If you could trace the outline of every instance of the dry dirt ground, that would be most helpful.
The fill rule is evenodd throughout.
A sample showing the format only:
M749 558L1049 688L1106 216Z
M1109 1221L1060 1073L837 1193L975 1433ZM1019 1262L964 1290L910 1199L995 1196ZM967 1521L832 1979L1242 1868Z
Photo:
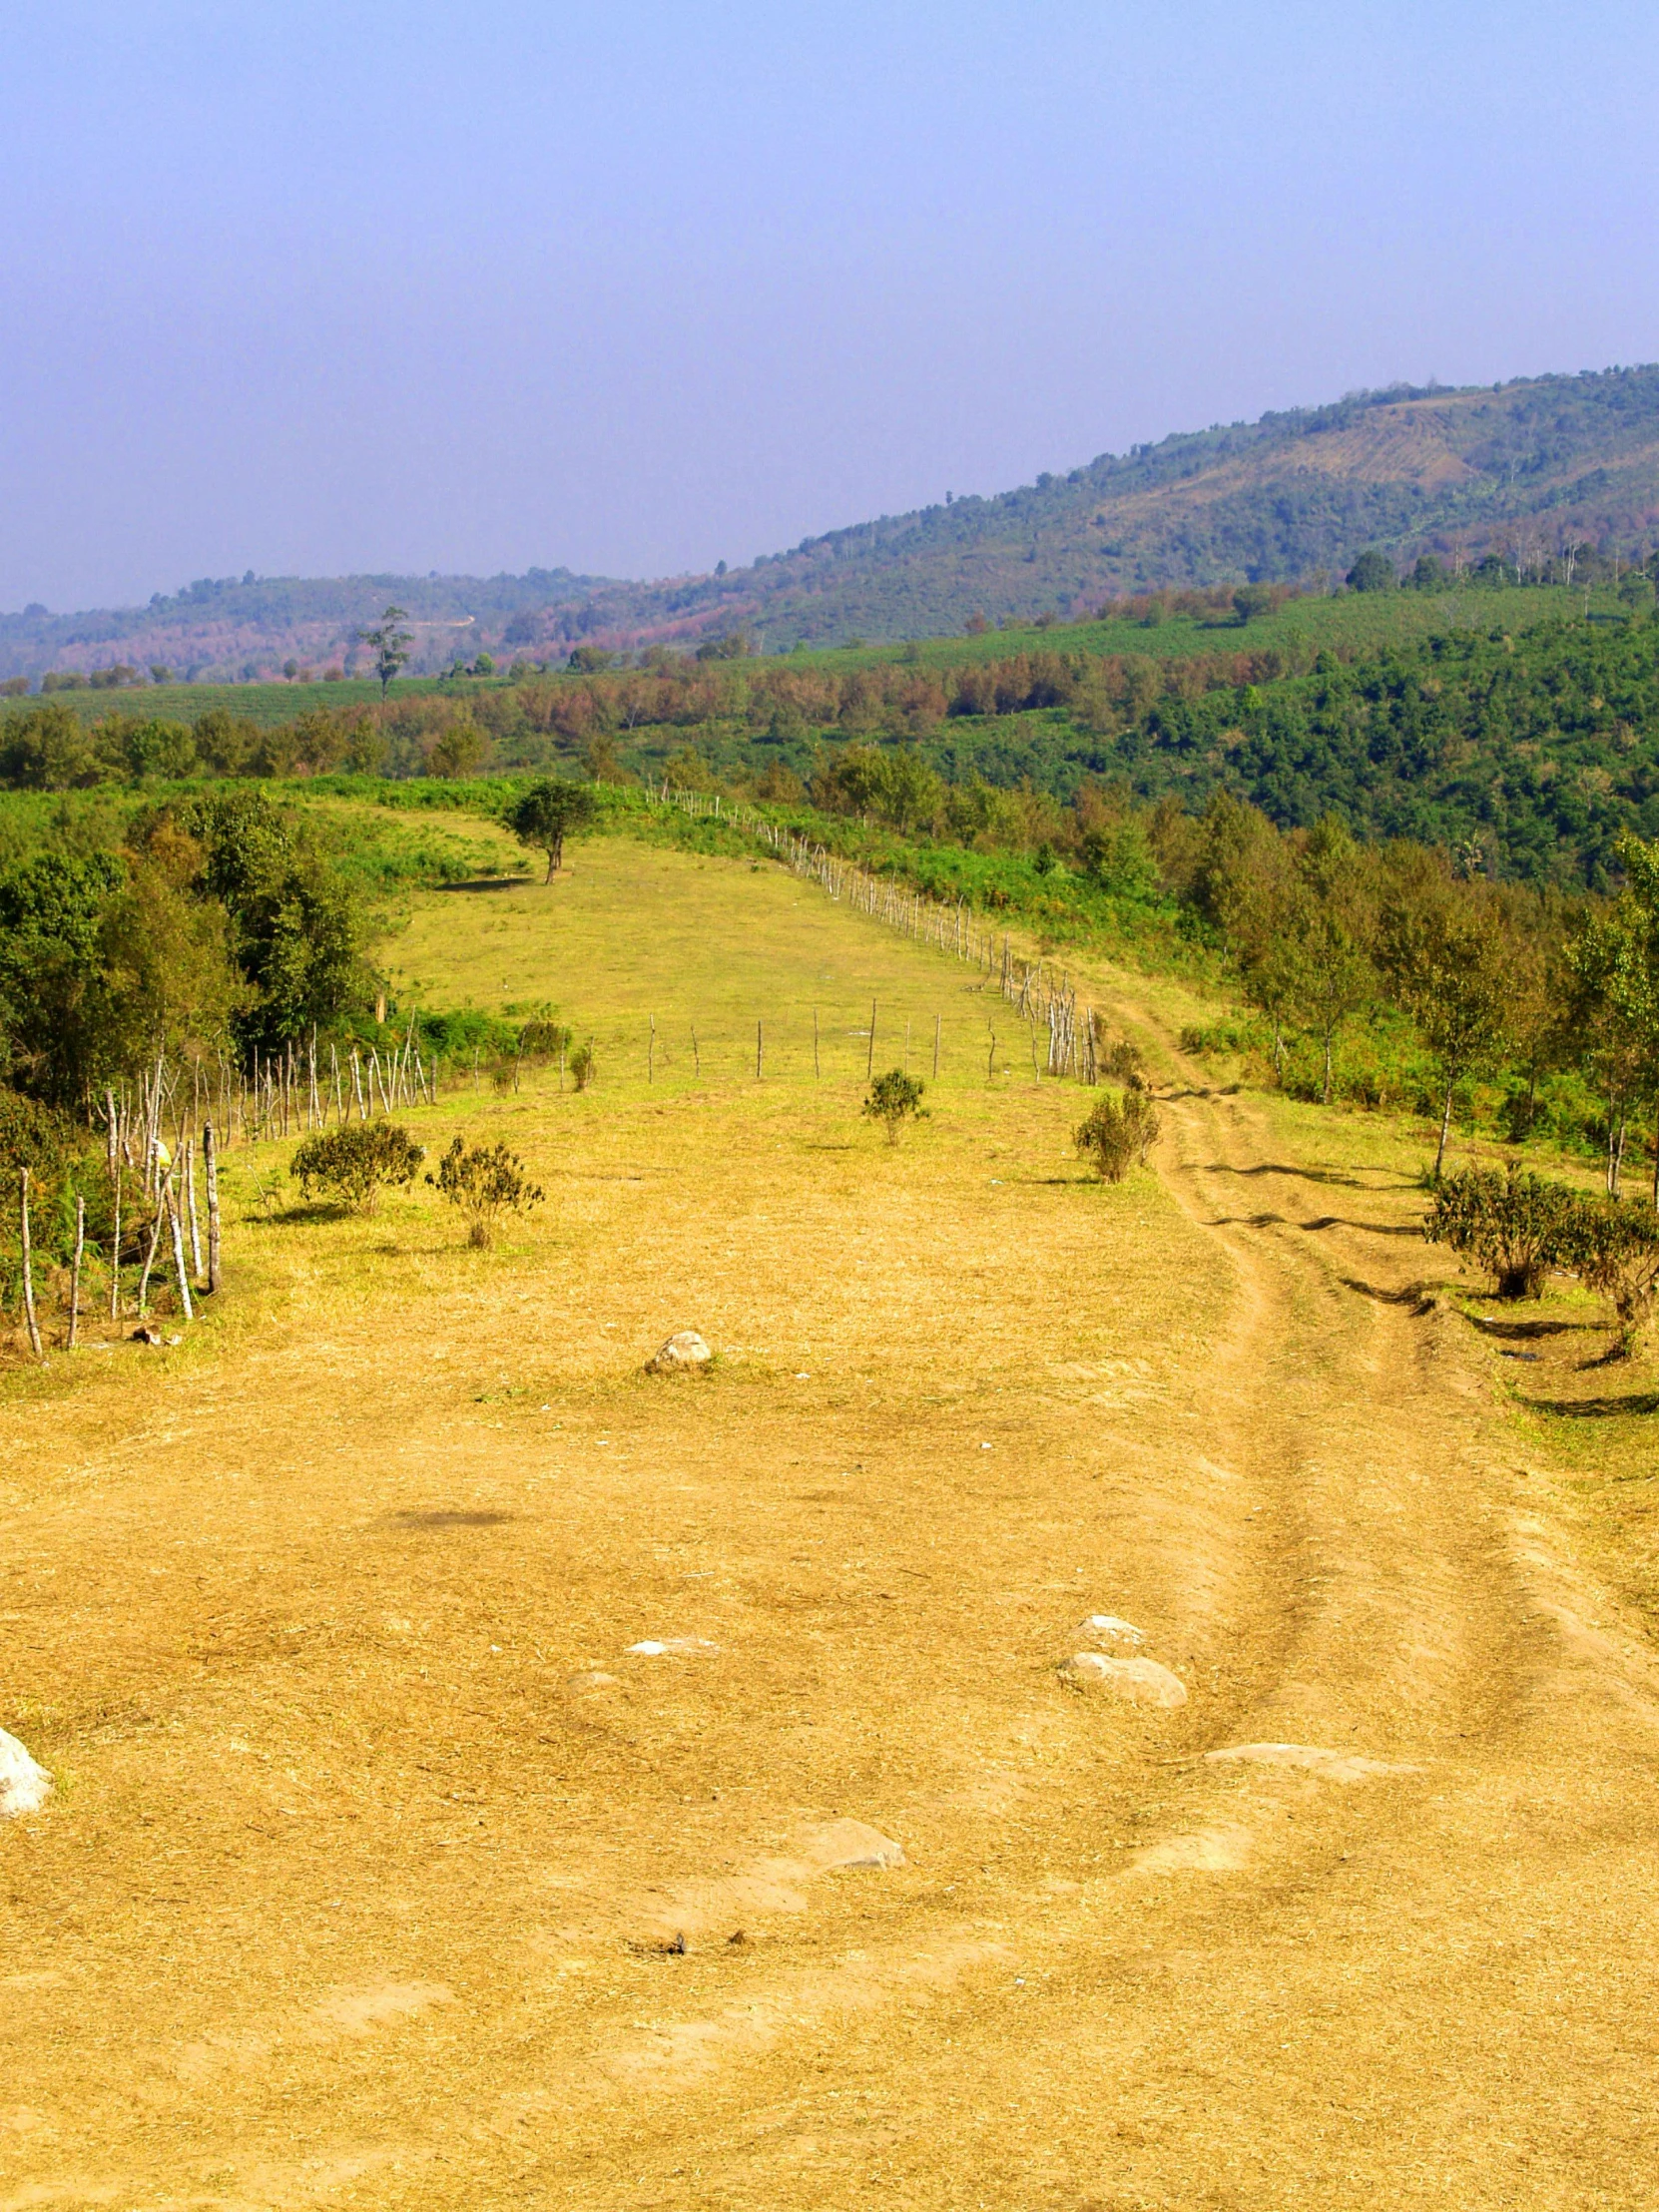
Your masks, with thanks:
M1210 1093L1169 1053L1157 1174L1103 1191L1067 1155L1079 1094L1054 1085L940 1088L935 1118L889 1154L856 1119L857 1086L721 1082L668 1099L528 1092L490 1109L548 1186L546 1213L496 1254L466 1254L428 1202L393 1203L376 1224L249 1223L236 1232L241 1304L177 1355L87 1354L110 1371L15 1391L5 1406L1 1717L58 1770L60 1795L0 1835L0 2207L985 2207L1007 2212L1314 2207L1650 2207L1657 2196L1659 1706L1649 1651L1578 1549L1553 1469L1518 1443L1485 1343L1419 1283L1445 1273L1410 1230L1418 1200L1399 1170L1301 1148L1261 1100ZM1127 1617L1191 1693L1179 1712L1147 1711L1067 1688L1056 1672L1092 1612ZM710 1378L644 1380L642 1358L687 1323L722 1350ZM876 925L791 904L849 964ZM776 928L785 886L733 869L726 893ZM912 950L918 1004L943 984Z

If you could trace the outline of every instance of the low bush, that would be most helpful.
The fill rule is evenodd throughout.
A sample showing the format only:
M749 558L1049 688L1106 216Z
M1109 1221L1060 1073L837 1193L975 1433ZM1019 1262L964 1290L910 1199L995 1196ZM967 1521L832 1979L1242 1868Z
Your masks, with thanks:
M530 1183L521 1159L503 1143L469 1148L458 1134L440 1161L437 1176L428 1176L449 1203L460 1209L468 1221L468 1245L486 1248L491 1242L502 1213L520 1213L544 1200L542 1189Z
M908 1119L926 1118L926 1110L920 1105L925 1086L899 1069L892 1069L874 1078L861 1109L862 1115L882 1124L888 1144L896 1144L903 1124Z
M1144 1165L1160 1130L1159 1114L1146 1090L1133 1082L1118 1097L1105 1093L1074 1132L1073 1140L1079 1152L1089 1157L1103 1180L1119 1183L1132 1165Z
M1432 1187L1432 1200L1422 1228L1425 1239L1476 1261L1491 1273L1499 1299L1537 1298L1550 1269L1573 1267L1581 1249L1584 1200L1567 1186L1550 1183L1512 1163L1504 1171L1468 1169L1442 1175Z
M596 1073L596 1060L592 1040L576 1049L569 1058L569 1068L577 1092L585 1091L593 1081Z
M1615 1339L1607 1357L1617 1360L1632 1356L1651 1317L1659 1290L1659 1217L1646 1202L1610 1199L1579 1201L1568 1258L1585 1287L1607 1298L1616 1317Z
M366 1215L373 1214L381 1187L410 1185L425 1154L401 1126L384 1120L348 1124L306 1138L296 1149L291 1166L307 1202L315 1189L327 1200Z

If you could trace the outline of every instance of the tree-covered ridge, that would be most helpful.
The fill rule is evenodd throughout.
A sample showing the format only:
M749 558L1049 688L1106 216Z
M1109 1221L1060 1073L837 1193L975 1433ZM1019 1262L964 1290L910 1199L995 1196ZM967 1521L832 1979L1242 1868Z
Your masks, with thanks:
M1659 366L1642 366L1452 390L1402 387L1165 438L990 497L971 495L817 535L744 566L653 582L613 582L554 569L513 578L218 579L119 613L50 616L43 607L0 617L0 678L54 668L164 665L231 678L349 659L356 635L391 598L417 623L417 668L436 671L464 634L467 650L557 657L586 642L606 647L687 646L742 628L770 648L947 635L969 622L1076 616L1109 597L1159 588L1344 575L1366 546L1380 547L1402 569L1424 550L1469 564L1488 554L1529 575L1578 545L1626 555L1650 549L1659 512Z

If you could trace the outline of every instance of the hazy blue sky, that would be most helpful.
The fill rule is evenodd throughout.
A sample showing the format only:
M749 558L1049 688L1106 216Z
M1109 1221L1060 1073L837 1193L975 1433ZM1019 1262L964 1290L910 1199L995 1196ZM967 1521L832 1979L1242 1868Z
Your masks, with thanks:
M0 158L0 607L128 601L206 574L552 567L648 576L745 560L830 526L969 490L993 491L1146 438L1397 379L1469 381L1659 357L1659 13L1650 1L1308 5L1305 0L757 4L383 0L12 0L5 10Z

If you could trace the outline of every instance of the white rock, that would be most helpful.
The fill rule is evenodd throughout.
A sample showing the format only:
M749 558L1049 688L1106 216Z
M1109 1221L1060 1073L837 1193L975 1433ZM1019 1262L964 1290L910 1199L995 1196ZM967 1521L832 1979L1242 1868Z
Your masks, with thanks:
M906 1864L902 1846L862 1822L842 1817L813 1832L803 1840L803 1854L812 1866L822 1869L889 1869Z
M35 1762L21 1743L0 1729L0 1816L17 1816L37 1811L51 1793L53 1786L49 1774Z
M588 1694L620 1686L616 1676L601 1670L588 1670L567 1677L566 1688L574 1695Z
M631 1655L650 1656L672 1655L685 1656L707 1655L717 1653L720 1648L716 1643L701 1638L682 1637L657 1640L644 1640L627 1648Z
M1243 1761L1261 1765L1297 1768L1309 1771L1329 1780L1345 1784L1382 1776L1410 1774L1421 1771L1413 1766L1381 1761L1360 1755L1325 1748L1278 1742L1270 1742L1224 1747L1207 1753L1206 1759L1217 1762Z
M1121 1644L1137 1647L1145 1641L1143 1632L1137 1627L1115 1616L1092 1614L1078 1624L1076 1633L1093 1642L1109 1646Z
M1185 1705L1188 1691L1176 1675L1156 1662L1143 1657L1115 1658L1091 1651L1075 1655L1060 1666L1059 1674L1070 1686L1083 1690L1106 1690L1130 1702L1169 1709Z
M672 1335L646 1366L646 1373L661 1374L691 1371L708 1364L712 1358L710 1348L702 1337L693 1331L682 1331Z

